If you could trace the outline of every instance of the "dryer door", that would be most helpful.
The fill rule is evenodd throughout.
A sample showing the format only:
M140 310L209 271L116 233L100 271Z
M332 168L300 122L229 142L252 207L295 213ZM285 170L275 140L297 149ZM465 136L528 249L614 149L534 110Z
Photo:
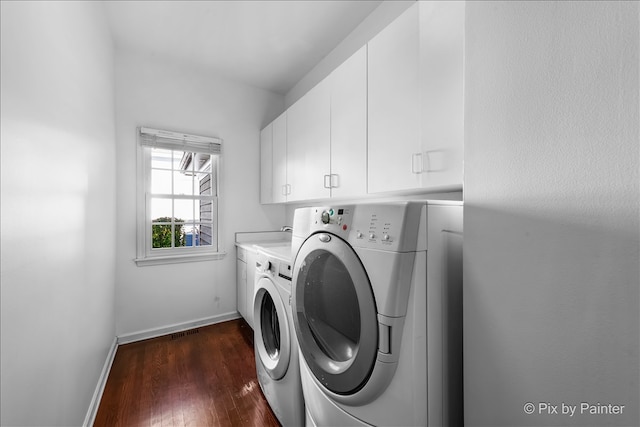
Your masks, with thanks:
M263 277L257 282L254 303L254 343L256 353L269 376L275 380L281 379L286 373L289 363L291 351L291 341L288 321L284 303L275 285L270 279Z
M293 315L299 346L308 366L320 383L329 390L338 394L347 395L355 393L365 385L371 374L376 360L378 345L378 326L376 305L371 285L361 261L350 245L338 237L327 233L319 233L311 236L303 243L295 260L293 278Z

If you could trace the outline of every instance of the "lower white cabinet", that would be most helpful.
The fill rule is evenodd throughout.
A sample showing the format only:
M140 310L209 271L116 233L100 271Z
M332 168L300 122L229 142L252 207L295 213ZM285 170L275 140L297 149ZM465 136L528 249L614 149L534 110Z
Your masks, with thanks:
M237 254L237 272L236 276L237 302L237 309L240 314L252 328L254 327L253 304L253 299L255 280L255 273L257 257L256 251L242 246L236 246Z

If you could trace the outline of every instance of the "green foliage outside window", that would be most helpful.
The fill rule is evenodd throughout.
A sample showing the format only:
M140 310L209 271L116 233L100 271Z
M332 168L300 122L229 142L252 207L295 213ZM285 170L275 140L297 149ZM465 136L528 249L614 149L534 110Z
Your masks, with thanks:
M152 224L152 248L171 248L172 230L172 224ZM185 233L182 225L177 223L183 223L182 219L175 218L173 219L175 226L176 232L174 236L174 247L180 247L185 246L186 242ZM161 217L154 220L152 222L168 223L172 222L172 218L168 217Z

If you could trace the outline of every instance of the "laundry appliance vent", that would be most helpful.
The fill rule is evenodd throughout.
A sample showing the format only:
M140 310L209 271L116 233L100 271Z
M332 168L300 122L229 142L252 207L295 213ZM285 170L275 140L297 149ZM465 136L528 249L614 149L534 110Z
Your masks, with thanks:
M171 340L173 340L187 336L200 333L199 332L199 329L192 329L190 330L184 331L171 334Z

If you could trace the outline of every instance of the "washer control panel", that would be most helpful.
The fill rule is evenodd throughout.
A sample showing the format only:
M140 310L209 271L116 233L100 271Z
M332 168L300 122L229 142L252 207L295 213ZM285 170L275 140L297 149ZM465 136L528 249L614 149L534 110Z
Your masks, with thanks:
M351 206L342 206L338 207L321 207L313 208L312 212L311 231L323 231L330 232L346 239L351 229L353 213L354 208Z
M331 233L338 236L347 241L353 246L393 251L416 251L416 243L419 225L426 204L417 202L399 202L397 203L367 204L351 206L340 206L312 208L311 217L311 234L320 231Z
M288 281L292 281L292 264L283 260L270 256L261 251L258 251L256 263L256 270L258 274L269 276L273 278L280 278Z
M352 241L354 246L383 249L386 250L398 250L398 245L404 230L406 213L402 206L394 205L364 205L358 211L355 218L355 241Z
M368 224L363 224L362 228L356 231L356 239L367 239L370 241L379 241L383 244L390 245L399 234L398 225L399 227L403 221L394 221L393 218L381 216L375 212L371 212L368 218Z
M329 225L327 224L332 224L340 226L343 225L345 214L348 218L351 209L345 208L327 208L322 210L320 217L322 224Z

